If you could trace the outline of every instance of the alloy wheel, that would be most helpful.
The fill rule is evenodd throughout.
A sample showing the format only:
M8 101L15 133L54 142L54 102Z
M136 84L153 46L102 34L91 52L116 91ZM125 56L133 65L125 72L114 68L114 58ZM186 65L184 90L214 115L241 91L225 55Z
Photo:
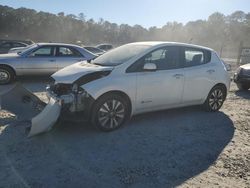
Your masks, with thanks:
M216 111L217 110L222 106L224 99L223 91L220 89L215 89L211 94L209 100L208 99L209 105L210 106L212 110Z
M108 129L114 129L120 125L123 121L125 117L125 107L123 103L118 100L114 99L113 99L103 103L100 108L98 112L98 120L101 126Z
M7 83L9 81L10 77L10 75L6 70L0 69L0 83Z

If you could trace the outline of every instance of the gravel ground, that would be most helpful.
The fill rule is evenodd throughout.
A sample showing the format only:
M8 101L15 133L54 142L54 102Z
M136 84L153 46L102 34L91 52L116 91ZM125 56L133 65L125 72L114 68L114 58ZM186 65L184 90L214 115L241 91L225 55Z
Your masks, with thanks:
M108 133L99 132L87 123L76 123L64 122L48 133L27 139L25 129L30 125L30 121L19 121L13 114L0 110L0 188L13 187L102 187L203 187L250 187L250 91L244 92L238 92L233 82L231 89L222 109L215 113L204 112L198 107L190 107L144 114L135 117L123 127L116 131ZM43 89L46 85L42 82L25 82L24 85L45 100Z

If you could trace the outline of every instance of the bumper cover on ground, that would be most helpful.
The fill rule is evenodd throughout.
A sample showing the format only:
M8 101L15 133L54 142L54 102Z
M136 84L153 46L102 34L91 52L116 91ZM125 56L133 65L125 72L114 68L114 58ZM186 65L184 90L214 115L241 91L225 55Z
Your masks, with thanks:
M47 105L31 92L25 88L20 84L17 84L6 87L4 91L0 91L0 108L8 111L16 115L18 120L31 120L31 127L28 136L33 136L40 133L48 131L53 127L59 116L61 111L61 106L57 100L51 98Z
M32 136L45 132L49 131L53 126L56 122L58 118L60 115L61 110L61 106L57 101L52 98L51 97L49 102L42 112L32 119L32 125L28 137Z

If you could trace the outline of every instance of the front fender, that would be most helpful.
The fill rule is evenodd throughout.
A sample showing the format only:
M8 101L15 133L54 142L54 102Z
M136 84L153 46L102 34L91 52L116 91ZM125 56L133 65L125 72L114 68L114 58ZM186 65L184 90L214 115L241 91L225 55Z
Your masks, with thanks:
M134 109L134 105L133 105L136 99L136 75L131 75L133 74L129 75L125 75L127 76L121 75L123 76L118 76L118 75L114 77L112 76L108 76L101 79L96 80L88 83L82 86L81 86L88 94L92 96L94 100L96 100L102 95L108 92L113 91L119 91L124 93L130 98L132 105L132 110Z

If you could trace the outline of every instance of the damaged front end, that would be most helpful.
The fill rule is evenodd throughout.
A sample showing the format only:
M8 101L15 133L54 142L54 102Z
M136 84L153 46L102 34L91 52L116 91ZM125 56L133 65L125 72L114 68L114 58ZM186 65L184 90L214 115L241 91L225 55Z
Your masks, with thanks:
M90 117L91 106L93 105L94 101L93 97L88 92L83 89L84 84L100 79L109 75L113 69L113 67L104 67L84 62L80 62L64 68L52 75L55 82L46 88L46 93L49 100L47 105L36 96L19 84L10 89L3 94L0 93L0 107L19 115L21 117L31 120L32 125L28 136L33 136L50 130L59 119L66 119L70 120L78 118L80 113L80 120Z
M49 102L42 112L32 119L32 125L30 131L29 136L33 136L40 133L49 131L51 129L58 119L58 118L65 119L71 115L76 115L74 114L80 113L82 117L86 117L87 112L89 108L90 104L93 100L90 95L75 83L76 84L55 84L51 85L46 88L47 92L47 96L49 100Z
M41 113L32 119L32 126L30 131L29 136L33 136L40 133L48 131L51 129L58 119L65 120L74 120L72 121L81 120L86 120L89 118L91 107L94 102L94 100L91 95L88 94L81 86L94 80L102 78L110 74L111 70L104 70L102 71L97 71L82 75L82 76L75 78L72 83L66 83L62 82L57 82L58 80L67 78L68 79L64 82L68 81L72 78L65 74L61 74L60 71L51 76L56 80L54 84L52 84L46 88L47 94L48 100L49 98L49 103ZM77 66L76 64L72 67ZM67 68L71 68L70 66Z

